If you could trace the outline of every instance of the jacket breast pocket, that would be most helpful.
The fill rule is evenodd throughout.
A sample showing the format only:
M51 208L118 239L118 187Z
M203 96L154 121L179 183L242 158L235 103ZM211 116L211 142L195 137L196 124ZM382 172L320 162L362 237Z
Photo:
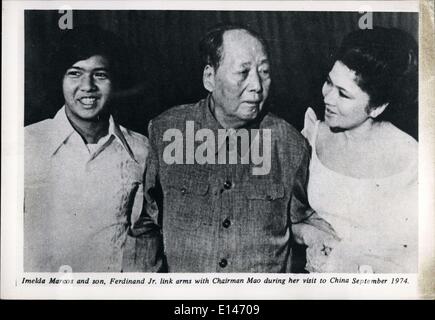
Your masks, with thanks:
M251 184L247 189L246 195L248 202L248 208L251 215L254 215L256 229L260 229L269 233L275 234L285 232L288 226L288 207L286 201L284 185L280 183L272 183L264 182L266 183Z
M163 222L172 228L180 229L188 231L197 229L198 227L206 225L211 225L211 218L212 210L210 209L209 194L209 184L208 179L196 177L184 173L172 175L170 180L167 183L167 187L164 195Z

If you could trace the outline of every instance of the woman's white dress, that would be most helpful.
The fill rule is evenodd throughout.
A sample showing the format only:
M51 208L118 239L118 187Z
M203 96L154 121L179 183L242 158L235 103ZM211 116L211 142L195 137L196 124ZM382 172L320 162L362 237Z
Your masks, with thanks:
M377 179L371 178L367 179L355 178L338 173L324 166L318 158L316 150L316 143L320 121L316 119L314 112L309 109L305 117L305 126L303 133L310 142L312 149L308 194L310 205L318 214L332 225L341 240L328 256L319 254L319 248L307 248L307 270L311 272L345 272L406 273L417 272L417 244L418 232L417 227L418 205L417 190L418 168L417 153L405 170L391 176Z

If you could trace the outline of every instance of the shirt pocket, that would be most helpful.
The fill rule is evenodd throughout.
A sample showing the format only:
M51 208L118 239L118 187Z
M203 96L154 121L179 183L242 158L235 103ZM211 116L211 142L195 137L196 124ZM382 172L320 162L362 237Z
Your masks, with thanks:
M212 216L212 211L210 207L209 190L209 183L208 178L204 177L193 176L187 173L178 173L172 175L170 180L167 183L167 190L164 196L163 223L173 228L180 229L188 231L197 229L201 226L211 225Z
M279 183L263 182L264 183L252 184L247 187L246 197L248 202L248 211L250 215L255 217L254 221L255 229L260 229L272 234L285 233L288 226L288 212L285 195L285 190L283 184Z

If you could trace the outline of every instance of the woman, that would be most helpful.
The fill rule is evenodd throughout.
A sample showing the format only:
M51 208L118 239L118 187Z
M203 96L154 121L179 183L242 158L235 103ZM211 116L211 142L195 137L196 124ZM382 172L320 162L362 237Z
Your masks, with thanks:
M415 41L408 34L396 29L375 28L355 31L344 39L335 62L322 88L325 106L325 121L319 121L311 108L306 113L303 133L312 146L312 158L310 166L310 180L308 188L309 201L313 209L332 225L341 240L330 248L320 248L311 247L307 249L307 270L311 272L417 272L417 167L418 144L413 138L383 118L387 110L394 113L400 105L411 106L417 100L417 47Z

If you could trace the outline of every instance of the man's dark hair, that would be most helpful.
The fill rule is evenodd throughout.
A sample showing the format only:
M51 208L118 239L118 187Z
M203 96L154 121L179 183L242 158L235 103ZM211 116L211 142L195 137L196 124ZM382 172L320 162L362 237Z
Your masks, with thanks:
M260 41L267 55L268 53L268 47L266 41L256 32L249 28L245 26L234 24L219 24L209 29L205 36L201 40L199 45L199 49L203 65L204 68L207 64L211 66L216 70L219 66L222 58L223 40L223 36L226 31L235 30L242 30L246 32Z
M124 84L127 76L124 71L125 65L130 61L126 55L126 48L124 44L116 34L93 25L84 25L73 28L75 29L62 31L60 41L56 42L52 58L53 70L55 73L57 80L61 80L68 68L78 61L87 59L95 55L103 56L108 62L112 81L117 86Z

